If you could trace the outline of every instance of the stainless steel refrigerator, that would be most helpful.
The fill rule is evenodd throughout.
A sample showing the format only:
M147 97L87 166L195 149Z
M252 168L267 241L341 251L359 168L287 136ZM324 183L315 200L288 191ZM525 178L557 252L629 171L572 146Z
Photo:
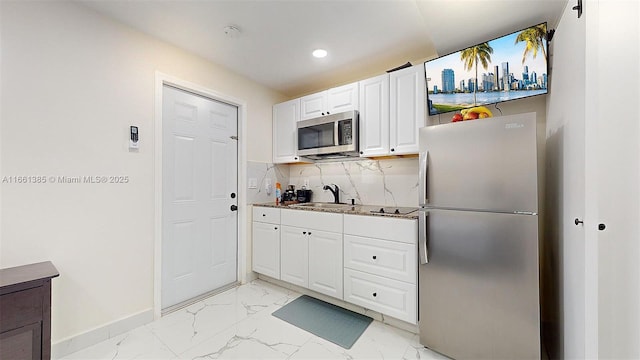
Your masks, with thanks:
M540 358L539 249L537 145L536 147L536 113L514 115L420 128L420 184L419 251L420 255L419 280L419 340L424 346L455 359L513 359Z

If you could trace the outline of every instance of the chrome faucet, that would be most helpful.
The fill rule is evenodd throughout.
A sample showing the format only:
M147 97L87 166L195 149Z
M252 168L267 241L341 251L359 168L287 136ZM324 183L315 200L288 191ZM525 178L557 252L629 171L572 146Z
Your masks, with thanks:
M332 184L335 188L335 190L328 185L324 185L323 190L327 190L331 191L334 197L334 203L338 204L339 202L339 189L337 185L336 184Z

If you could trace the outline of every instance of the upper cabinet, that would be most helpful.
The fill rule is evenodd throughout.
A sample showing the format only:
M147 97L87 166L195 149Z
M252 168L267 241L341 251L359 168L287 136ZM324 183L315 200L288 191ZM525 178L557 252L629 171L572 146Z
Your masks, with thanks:
M359 118L359 147L361 156L380 156L389 155L389 74L384 74L379 76L365 80L359 82L359 101L360 105Z
M300 120L304 120L331 114L354 110L358 110L358 83L352 83L313 94L308 95L300 98Z
M295 99L283 103L277 104L273 106L273 124L272 128L273 134L273 163L285 163L298 162L299 158L297 154L297 124L300 114L300 99Z
M421 64L415 66L403 69L390 73L390 155L414 154L419 152L419 148L418 139L419 129L425 125L426 107L426 97L425 74L424 66Z
M424 126L426 111L426 91L424 67L420 64L415 66L395 71L391 73L360 81L360 154L365 157L378 156L412 154L418 153L419 146L418 141L419 128Z
M297 122L326 115L355 110L359 110L359 149L361 157L368 157L394 155L417 154L419 150L418 138L419 128L425 126L426 110L426 91L424 66L421 64L378 76L355 83L345 85L278 104L273 106L273 163L286 163L299 162L300 158L297 154Z

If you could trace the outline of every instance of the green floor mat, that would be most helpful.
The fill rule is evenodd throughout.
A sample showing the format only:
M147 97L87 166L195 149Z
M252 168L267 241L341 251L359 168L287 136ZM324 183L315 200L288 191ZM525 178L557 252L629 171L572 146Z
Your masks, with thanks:
M303 295L276 311L272 313L272 315L291 324L340 346L346 349L350 349L356 341L362 334L374 319L305 295Z

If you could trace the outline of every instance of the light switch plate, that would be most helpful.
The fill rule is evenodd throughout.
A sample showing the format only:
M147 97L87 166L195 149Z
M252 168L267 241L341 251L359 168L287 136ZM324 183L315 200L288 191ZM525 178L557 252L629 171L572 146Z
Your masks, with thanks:
M257 179L255 178L249 178L248 181L248 188L251 189L257 189Z

